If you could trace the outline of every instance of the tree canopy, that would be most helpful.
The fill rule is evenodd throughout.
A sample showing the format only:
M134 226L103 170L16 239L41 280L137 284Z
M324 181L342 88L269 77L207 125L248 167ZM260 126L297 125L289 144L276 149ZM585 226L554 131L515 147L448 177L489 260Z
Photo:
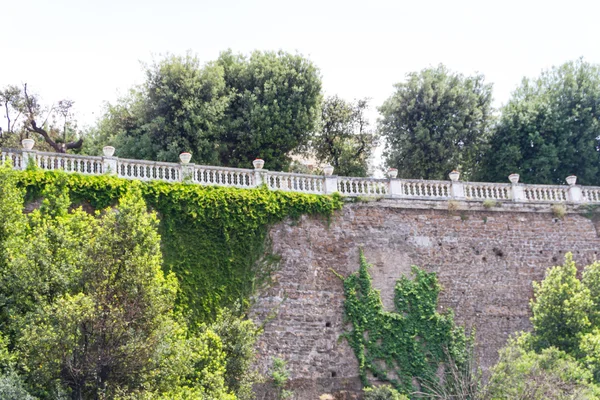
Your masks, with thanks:
M248 58L228 51L221 54L218 60L202 65L197 58L190 55L184 57L170 56L146 68L146 81L117 103L109 106L105 115L99 122L97 136L103 140L112 139L120 156L165 161L176 161L183 150L192 152L194 162L247 168L256 157L264 158L267 168L278 170L288 168L290 152L308 144L309 138L316 126L320 103L321 83L317 68L302 56L279 52L255 52Z
M387 141L384 157L387 165L398 169L399 178L446 179L450 170L459 169L467 179L472 176L481 160L490 131L492 107L492 86L485 83L483 75L465 76L449 71L444 65L408 74L407 82L395 84L396 92L378 109L382 115L378 130Z
M586 62L580 59L544 72L536 79L525 78L508 103L502 110L502 115L491 139L490 148L480 175L482 180L493 181L505 181L507 176L512 173L519 173L525 182L553 184L564 184L565 177L574 174L578 176L578 182L587 185L600 185L600 67Z
M363 99L352 102L346 101L337 96L326 97L322 105L320 126L310 145L312 151L319 162L331 164L334 168L335 174L346 176L367 176L369 168L369 160L377 143L377 135L369 128L369 124L365 114L368 108L368 99Z

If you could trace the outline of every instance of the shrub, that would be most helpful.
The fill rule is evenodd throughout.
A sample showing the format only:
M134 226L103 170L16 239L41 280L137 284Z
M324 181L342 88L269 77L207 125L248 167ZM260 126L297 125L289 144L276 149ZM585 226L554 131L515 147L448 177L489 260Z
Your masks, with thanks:
M483 206L484 207L489 209L490 208L499 206L499 202L495 200L491 199L485 199L482 204Z
M552 208L552 212L555 217L560 219L564 218L564 217L566 213L566 208L564 205L560 204L553 204L551 208Z
M378 386L370 387L363 389L364 397L363 395L363 400L409 400L405 395L401 395L399 392L389 385L382 385Z

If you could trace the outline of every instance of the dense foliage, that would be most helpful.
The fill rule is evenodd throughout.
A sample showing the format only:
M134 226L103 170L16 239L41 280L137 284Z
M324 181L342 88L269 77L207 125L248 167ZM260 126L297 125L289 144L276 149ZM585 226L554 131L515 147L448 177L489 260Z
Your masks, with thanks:
M501 352L498 364L492 368L492 374L486 390L486 398L569 399L595 399L600 397L600 390L598 386L600 382L600 322L598 318L600 306L600 262L585 266L581 280L577 276L578 272L571 254L566 253L564 265L549 268L542 283L534 283L535 300L531 301L533 332L523 333L511 340Z
M387 165L398 169L400 178L413 178L446 180L449 171L459 169L468 180L478 167L485 149L491 126L491 116L492 88L490 84L485 84L483 75L465 76L451 72L441 64L440 66L409 74L406 82L395 85L397 91L378 109L382 115L379 127L380 133L387 141L385 156Z
M523 399L540 400L553 399L558 400L581 399L597 399L600 392L592 382L592 373L572 357L554 347L546 348L537 353L528 349L521 341L512 339L500 352L499 362L492 368L490 380L483 393L482 399Z
M368 387L363 389L364 397L363 395L363 400L408 400L408 398L404 395L399 394L396 390L389 385L380 385L382 386Z
M326 98L323 102L322 107L320 128L311 143L311 150L317 160L322 163L331 164L334 168L335 174L343 176L367 176L369 171L369 161L377 142L377 135L369 129L369 124L365 114L368 109L368 101L364 99L353 102L348 102L336 96Z
M574 174L578 176L579 183L586 185L600 185L600 66L577 60L544 72L538 79L524 79L520 87L514 92L510 101L502 110L502 115L491 139L491 145L480 175L481 179L489 181L505 181L507 176L512 173L519 173L525 182L555 184L563 184L566 176Z
M247 305L248 297L267 277L274 260L265 246L268 226L287 217L297 218L304 214L320 215L327 219L337 209L341 208L342 202L338 197L333 197L257 189L253 190L151 181L140 185L140 189L147 204L159 213L160 221L161 246L164 259L163 270L175 272L180 284L179 303L189 317L198 322L214 318L219 308L239 302L243 306ZM21 184L27 188L29 200L40 198L43 189L59 180L68 188L75 204L87 204L96 209L102 209L114 204L134 183L128 180L107 176L86 176L33 170L18 173Z
M110 106L91 137L92 144L86 144L92 152L110 141L116 145L118 156L165 161L177 161L179 153L190 150L196 163L248 168L256 157L264 158L267 168L275 170L286 169L289 164L288 153L308 144L310 135L315 129L319 111L321 84L317 69L311 62L301 56L280 52L254 52L249 58L229 52L223 52L216 61L201 65L198 59L191 56L166 58L146 68L146 82L135 89L118 103Z
M72 209L66 179L57 179L43 188L43 200L39 208L28 214L23 213L23 192L18 186L19 174L3 166L0 170L0 208L12 214L0 222L0 248L2 252L0 288L1 390L10 397L33 395L41 399L158 398L191 398L236 399L234 391L226 382L228 356L224 342L210 326L202 326L192 332L174 306L179 284L173 273L163 274L157 214L147 212L139 183L132 182L114 207L90 215L80 208Z
M369 267L361 251L359 270L344 279L345 307L345 317L352 326L352 330L344 334L358 359L360 376L365 387L371 384L368 377L370 372L377 380L391 383L400 393L409 394L422 390L426 392L430 382L440 378L437 374L439 367L450 360L458 364L467 363L472 339L466 336L463 329L456 326L451 310L442 315L436 311L439 292L441 288L434 273L428 273L418 268L413 267L414 281L404 277L397 281L395 289L395 312L385 311L378 291L373 288L368 269ZM444 378L448 385L452 385L452 375ZM414 382L418 383L420 387L415 387Z

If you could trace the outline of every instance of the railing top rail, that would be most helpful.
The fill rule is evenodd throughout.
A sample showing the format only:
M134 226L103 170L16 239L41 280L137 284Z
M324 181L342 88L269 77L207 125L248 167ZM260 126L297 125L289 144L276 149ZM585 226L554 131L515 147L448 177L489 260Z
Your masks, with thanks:
M75 154L65 153L61 153L47 152L37 151L35 155L60 157L77 159L90 160L96 160L101 161L104 157L96 156L81 155Z
M399 178L399 180L403 182L414 183L425 183L429 184L433 183L442 184L450 184L451 182L452 181L435 180L415 179L407 179Z
M510 183L500 182L501 183L487 182L477 182L467 181L463 181L464 186L465 185L488 186L499 186L510 187L511 185Z
M256 171L254 169L240 168L229 167L221 166L211 166L199 164L189 164L195 168L207 169L211 169L215 170L217 169L229 171L246 172L252 172Z
M0 151L6 153L13 153L20 154L24 151L20 149L2 148L0 148Z
M537 184L523 184L522 186L526 189L553 189L568 190L569 186L567 185L557 185Z
M388 182L389 180L390 179L382 178L360 177L359 177L358 177L337 176L338 179L349 180L362 181L381 182Z
M120 163L141 164L152 166L178 167L182 166L180 165L182 164L168 162L156 161L142 160L136 159L114 158Z
M313 178L313 179L318 178L322 179L325 178L323 175L309 174L296 173L288 172L273 171L267 170L263 170L269 174L267 175L288 176L296 176L300 177Z

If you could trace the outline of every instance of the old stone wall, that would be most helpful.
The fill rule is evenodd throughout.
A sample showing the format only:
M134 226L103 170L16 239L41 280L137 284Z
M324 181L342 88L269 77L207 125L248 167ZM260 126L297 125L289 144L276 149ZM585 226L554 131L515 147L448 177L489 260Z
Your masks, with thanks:
M279 270L274 274L272 285L258 296L253 316L260 322L266 321L265 330L258 344L260 368L265 372L276 355L287 361L291 374L291 386L297 399L318 399L321 394L328 393L340 398L353 398L360 389L356 357L345 341L339 339L343 329L343 294L341 281L332 273L332 269L345 276L358 269L358 250L362 247L368 260L373 266L371 270L375 286L380 289L385 306L391 307L395 281L403 274L410 274L410 265L416 265L435 272L444 288L440 300L440 309L454 308L457 321L468 328L476 328L477 358L484 370L495 363L498 349L502 347L511 333L530 329L528 300L532 297L532 281L542 279L547 267L561 263L566 252L572 251L580 267L599 259L600 241L595 223L571 208L562 220L554 216L549 205L528 206L509 204L487 209L480 203L453 203L450 208L459 208L449 212L447 202L383 201L348 204L329 222L308 217L275 225L270 232L274 251L282 256ZM258 397L264 399L273 398L273 391L264 387Z

